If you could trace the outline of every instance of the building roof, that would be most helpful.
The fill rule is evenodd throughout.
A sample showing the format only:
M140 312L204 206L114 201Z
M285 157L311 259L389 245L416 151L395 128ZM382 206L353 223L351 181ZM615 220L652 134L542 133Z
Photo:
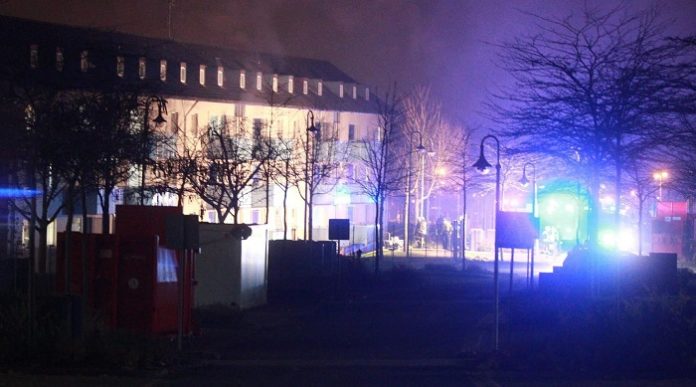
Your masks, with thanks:
M288 106L328 110L374 112L374 98L365 98L370 91L328 61L241 51L233 49L186 43L89 28L67 26L4 16L0 16L0 33L6 52L0 55L0 64L5 71L0 76L12 80L23 79L63 88L97 89L124 86L167 97L178 97L265 104L272 100ZM80 59L82 51L88 51L90 68L84 72L80 70ZM124 76L119 78L116 72L116 57L124 58ZM61 50L65 61L62 71L56 68L56 50ZM37 52L37 66L33 69L29 60L32 44ZM160 81L160 63L163 59L167 61L166 80ZM139 77L138 68L141 58L146 58L145 79ZM256 73L262 73L264 82L261 93L256 90ZM222 88L217 83L217 66L223 67L224 81ZM274 74L279 76L278 93L272 91L270 81ZM199 83L199 65L205 65L205 86ZM186 63L186 83L180 82L180 65ZM286 85L290 75L294 80L294 93L289 93ZM307 79L311 89L307 95L302 94L302 82ZM246 76L246 88L240 88L239 80L242 70ZM338 84L343 84L345 89L343 97L338 94ZM318 95L318 84L321 80L323 87L322 95ZM357 98L353 98L352 87L358 87Z

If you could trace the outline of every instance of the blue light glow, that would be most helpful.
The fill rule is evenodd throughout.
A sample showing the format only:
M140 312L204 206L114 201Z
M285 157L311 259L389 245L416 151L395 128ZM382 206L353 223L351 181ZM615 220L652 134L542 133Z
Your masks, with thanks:
M8 188L0 187L0 198L13 198L24 197L37 196L41 194L41 191L37 190L24 189L14 188Z

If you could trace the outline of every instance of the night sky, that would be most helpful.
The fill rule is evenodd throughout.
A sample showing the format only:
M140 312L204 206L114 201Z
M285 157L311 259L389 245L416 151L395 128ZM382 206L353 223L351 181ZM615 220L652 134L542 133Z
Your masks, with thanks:
M518 0L407 1L403 0L272 0L250 1L212 0L175 0L173 11L173 36L177 40L329 60L358 81L384 89L395 82L402 92L418 84L430 85L452 117L473 126L486 126L486 122L478 113L488 92L505 82L505 75L494 66L496 48L489 44L508 40L533 28L533 19L523 12L529 12L550 16L565 16L583 9L585 1L573 0ZM156 37L167 37L167 18L168 0L0 0L0 14L74 25L97 27ZM655 4L676 34L696 34L696 0L649 1L626 1L629 9L641 9ZM587 1L590 6L620 3L616 1Z

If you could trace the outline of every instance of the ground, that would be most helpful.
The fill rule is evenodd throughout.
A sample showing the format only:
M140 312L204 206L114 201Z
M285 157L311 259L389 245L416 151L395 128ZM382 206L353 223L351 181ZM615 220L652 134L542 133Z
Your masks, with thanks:
M124 386L128 385L151 386L227 385L238 386L279 385L299 386L312 385L348 386L419 385L527 386L532 385L653 386L694 385L695 381L685 376L650 376L647 380L642 377L579 375L520 368L506 364L507 326L503 320L500 351L493 352L493 285L488 263L472 261L465 272L449 259L432 259L413 271L395 263L376 280L368 276L351 278L349 283L336 283L336 287L312 300L290 299L246 311L208 310L200 313L201 333L186 342L185 362L178 366L147 370L132 370L127 375L101 374L81 370L27 371L0 374L0 387L20 385L39 386ZM515 294L522 297L530 293L521 275L515 283ZM507 281L501 278L503 306L506 302ZM516 271L524 275L525 265L518 265Z

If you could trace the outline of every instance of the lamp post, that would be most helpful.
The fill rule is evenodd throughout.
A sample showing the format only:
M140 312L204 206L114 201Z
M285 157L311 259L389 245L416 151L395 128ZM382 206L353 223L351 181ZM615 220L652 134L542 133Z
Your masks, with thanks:
M419 144L416 148L417 153L418 152L420 160L419 186L420 190L418 206L417 218L424 217L424 196L425 192L424 187L424 183L425 157L426 149L422 142L422 132L417 132L419 136Z
M658 171L653 174L653 178L658 182L658 198L657 196L658 201L662 201L663 200L662 195L662 187L663 181L667 179L669 177L669 173L665 170L660 170L662 171Z
M146 171L147 161L150 156L150 128L148 119L151 104L157 103L158 115L152 120L157 128L166 122L162 114L166 114L166 100L162 97L153 95L153 96L148 97L145 103L145 123L143 133L143 158L141 168L141 172L140 201L140 205L144 205L146 178Z
M497 156L495 168L496 168L496 187L495 212L494 223L497 228L498 216L500 209L500 174L501 170L500 157L500 144L497 137L489 134L483 137L480 144L480 155L478 161L472 166L484 174L488 173L492 166L486 159L484 153L484 144L487 139L491 139L495 141L496 145ZM498 282L499 262L499 252L497 240L498 235L496 231L494 243L494 292L495 314L495 322L494 347L496 351L499 349L499 286Z
M314 123L314 114L312 110L308 110L306 120L307 125L306 134L306 142L305 176L304 199L304 239L307 241L309 224L308 219L308 209L311 213L312 200L308 196L310 193L308 189L309 185L314 181L314 171L312 171L312 182L310 182L309 163L310 165L310 134L315 135L319 130ZM314 159L312 155L311 165L313 169ZM309 229L309 239L313 238Z
M519 181L525 188L529 183L526 172L527 165L532 168L532 195L533 193L532 202L532 216L534 223L535 229L537 226L537 216L536 212L537 192L535 165L532 162L528 162L523 165L523 172L522 177ZM535 240L531 249L530 274L529 282L532 288L534 288L534 268L535 248L536 240ZM538 234L538 227L537 232Z

